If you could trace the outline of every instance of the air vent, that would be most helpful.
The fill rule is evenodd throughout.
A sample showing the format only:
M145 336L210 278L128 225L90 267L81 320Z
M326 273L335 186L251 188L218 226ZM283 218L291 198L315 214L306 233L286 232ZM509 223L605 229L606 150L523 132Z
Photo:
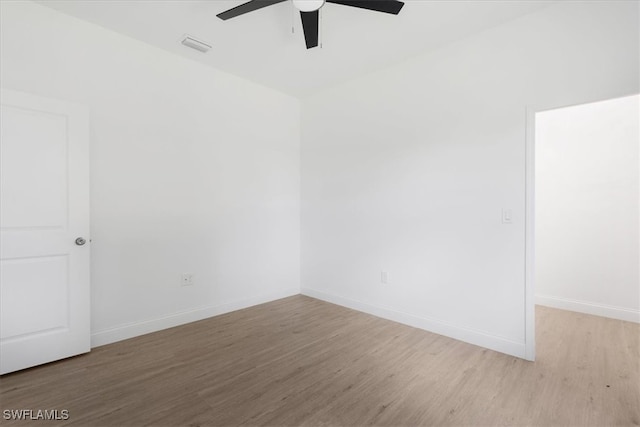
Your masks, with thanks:
M204 53L208 52L212 47L212 45L197 39L190 35L184 35L181 41L183 45Z

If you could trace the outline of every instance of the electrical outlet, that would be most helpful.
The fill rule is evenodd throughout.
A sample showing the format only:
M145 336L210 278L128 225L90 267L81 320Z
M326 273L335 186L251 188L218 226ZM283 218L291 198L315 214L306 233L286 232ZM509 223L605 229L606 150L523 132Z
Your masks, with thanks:
M389 272L387 271L381 271L381 283L386 284L390 283L389 282Z
M191 273L183 273L181 277L181 286L190 286L194 284L194 275Z

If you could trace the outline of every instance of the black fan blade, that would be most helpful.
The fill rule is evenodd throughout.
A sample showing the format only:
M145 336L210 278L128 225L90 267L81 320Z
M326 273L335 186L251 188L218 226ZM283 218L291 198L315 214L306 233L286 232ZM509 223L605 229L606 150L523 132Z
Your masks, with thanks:
M326 2L331 3L377 11L397 15L405 4L403 2L395 0L326 0Z
M319 11L317 10L312 12L300 12L303 26L306 44L307 49L309 49L318 46L319 20Z
M286 1L287 0L252 0L248 2L223 12L217 15L220 19L225 20L239 16L262 8Z

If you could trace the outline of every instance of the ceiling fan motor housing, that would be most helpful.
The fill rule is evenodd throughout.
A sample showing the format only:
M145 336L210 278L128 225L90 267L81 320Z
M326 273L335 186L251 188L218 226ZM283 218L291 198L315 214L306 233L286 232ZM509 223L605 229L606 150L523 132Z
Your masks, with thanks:
M299 10L303 12L312 12L320 9L324 4L326 0L292 0L295 7Z

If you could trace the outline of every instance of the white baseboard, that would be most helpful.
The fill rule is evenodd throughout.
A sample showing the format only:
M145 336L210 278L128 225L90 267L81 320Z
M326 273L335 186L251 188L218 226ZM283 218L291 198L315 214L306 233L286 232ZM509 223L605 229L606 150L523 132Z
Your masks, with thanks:
M438 334L496 351L520 358L526 358L525 343L517 342L500 337L488 334L482 331L461 327L434 319L412 315L384 307L373 305L307 288L301 288L301 294L315 298L397 322Z
M558 297L546 295L536 295L536 304L544 306L599 316L631 322L640 323L640 311L631 309L589 302Z
M233 301L218 305L203 307L170 314L159 318L123 325L106 330L96 332L91 334L91 348L96 347L135 337L173 327L219 315L260 304L295 295L300 293L300 288L292 288L284 290L265 294L254 297Z

